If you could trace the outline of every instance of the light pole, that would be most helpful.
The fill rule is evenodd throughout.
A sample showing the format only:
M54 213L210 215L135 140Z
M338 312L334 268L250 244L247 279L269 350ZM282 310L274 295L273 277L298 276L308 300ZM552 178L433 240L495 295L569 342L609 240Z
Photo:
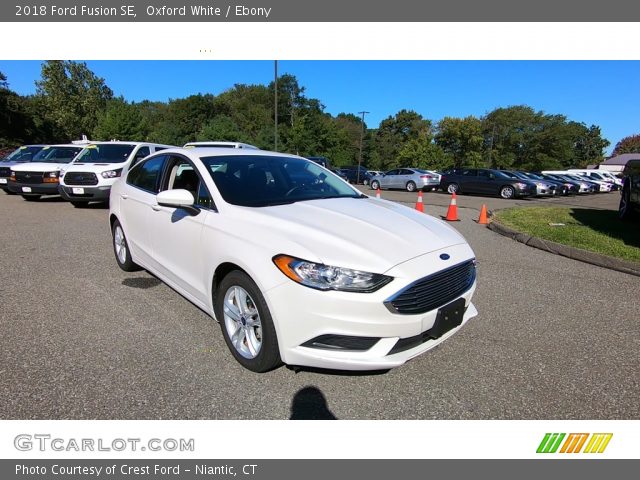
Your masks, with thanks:
M274 59L274 118L275 122L274 135L274 151L278 152L278 61Z
M358 168L356 180L356 184L359 184L360 176L360 170L362 162L362 150L363 146L364 128L364 118L366 114L371 113L367 111L360 111L362 112L358 112L361 116L361 133L360 137L359 156Z

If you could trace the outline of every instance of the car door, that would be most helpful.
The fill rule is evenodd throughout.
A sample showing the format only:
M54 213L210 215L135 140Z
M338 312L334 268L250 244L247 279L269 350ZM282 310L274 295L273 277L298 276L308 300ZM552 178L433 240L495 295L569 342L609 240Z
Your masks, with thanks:
M397 184L398 170L392 170L385 173L382 177L380 181L382 188L397 188L395 185Z
M461 189L466 193L478 193L478 184L477 169L465 169L467 168L461 170L460 175L458 178Z
M496 180L495 175L487 170L481 169L477 171L477 175L475 178L475 191L480 194L492 194L496 193L498 188Z
M149 231L152 239L154 267L171 282L182 289L197 301L207 304L210 288L205 283L204 263L202 257L202 231L208 215L217 215L211 201L211 196L195 165L188 158L178 155L171 155L167 162L159 191L174 189L186 189L193 194L199 213L195 214L181 208L161 206L155 202L151 209L149 224Z
M402 189L406 188L406 184L410 181L413 181L418 185L412 177L413 177L414 172L410 170L406 169L400 169L398 177L398 187L396 188L402 188Z
M130 170L127 175L125 185L120 191L120 198L115 200L120 202L121 222L131 250L134 257L146 266L152 262L152 248L148 222L152 207L156 202L155 197L158 191L162 172L167 156L159 155L148 159L140 163Z

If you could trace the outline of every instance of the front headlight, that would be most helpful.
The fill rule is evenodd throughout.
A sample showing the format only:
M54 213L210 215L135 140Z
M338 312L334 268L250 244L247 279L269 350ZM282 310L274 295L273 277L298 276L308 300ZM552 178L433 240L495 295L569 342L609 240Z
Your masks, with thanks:
M520 188L521 189L525 189L527 186L527 184L520 182L516 182L516 186Z
M385 275L366 272L316 263L285 255L278 255L273 258L274 263L280 271L293 281L308 287L320 290L333 290L364 293L374 292L390 282L393 278Z
M101 173L101 176L106 179L120 177L122 172L122 169L118 169L116 170L112 170L106 171Z

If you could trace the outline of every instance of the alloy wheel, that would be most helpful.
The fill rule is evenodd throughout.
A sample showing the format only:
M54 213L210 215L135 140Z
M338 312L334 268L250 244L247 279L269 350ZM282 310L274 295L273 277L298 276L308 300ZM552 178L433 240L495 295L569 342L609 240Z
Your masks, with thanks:
M229 338L236 351L243 357L249 359L255 358L260 352L262 345L262 326L259 313L254 301L246 290L240 286L234 285L227 290L224 297L223 309L224 313L224 324Z

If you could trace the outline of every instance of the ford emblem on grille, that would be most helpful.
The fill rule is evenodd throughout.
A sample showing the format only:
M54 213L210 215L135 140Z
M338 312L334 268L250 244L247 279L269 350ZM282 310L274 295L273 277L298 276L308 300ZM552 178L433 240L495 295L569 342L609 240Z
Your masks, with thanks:
M441 254L440 255L440 259L445 260L446 260L450 259L450 255L445 253Z

